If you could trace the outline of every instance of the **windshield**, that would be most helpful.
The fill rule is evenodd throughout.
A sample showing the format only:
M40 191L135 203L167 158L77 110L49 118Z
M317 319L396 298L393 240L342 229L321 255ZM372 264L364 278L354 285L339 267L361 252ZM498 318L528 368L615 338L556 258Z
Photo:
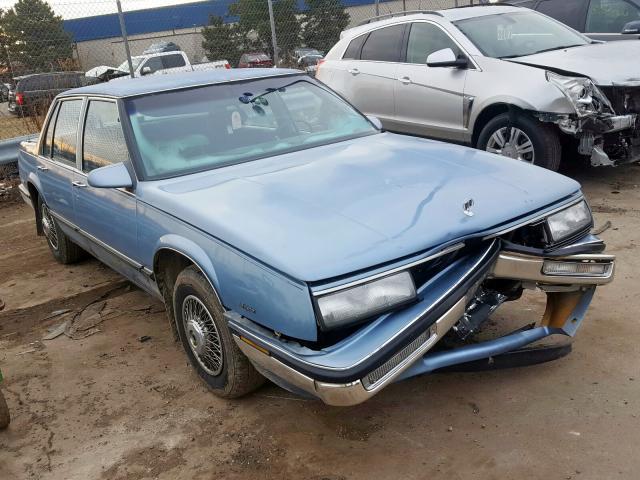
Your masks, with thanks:
M155 94L132 99L125 103L146 178L151 179L170 177L206 170L274 155L307 149L316 146L371 134L378 132L369 121L341 98L308 80L297 77L274 78L242 83L217 85Z
M135 71L140 64L146 57L132 57L132 64L134 71ZM129 68L128 61L124 61L118 68L118 70L119 70L129 73Z
M496 58L510 58L534 54L540 52L585 45L589 43L586 38L557 21L531 11L508 13L470 18L454 23L476 46L484 55Z

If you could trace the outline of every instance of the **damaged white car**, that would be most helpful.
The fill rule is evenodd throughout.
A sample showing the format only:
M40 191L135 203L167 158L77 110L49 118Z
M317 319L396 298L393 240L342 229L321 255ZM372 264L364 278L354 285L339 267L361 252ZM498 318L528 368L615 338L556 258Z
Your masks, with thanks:
M481 6L380 17L342 33L341 39L331 50L318 70L317 77L347 98L365 113L377 116L387 130L457 142L555 170L559 168L561 159L585 157L595 166L612 165L640 160L640 130L636 121L640 106L640 42L596 42L555 20L525 8L506 6Z

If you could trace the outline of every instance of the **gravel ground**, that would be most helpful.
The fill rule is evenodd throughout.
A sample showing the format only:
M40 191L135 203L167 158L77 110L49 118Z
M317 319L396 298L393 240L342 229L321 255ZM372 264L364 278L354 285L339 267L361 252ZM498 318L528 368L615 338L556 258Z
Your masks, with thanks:
M6 199L0 205L0 297L6 305L0 315L0 364L6 379L2 386L14 417L9 430L0 433L0 479L206 479L285 478L319 480L446 478L451 479L637 479L640 463L637 446L640 442L640 325L636 317L640 307L638 242L640 237L640 166L572 172L584 185L599 226L610 220L612 226L601 235L619 258L616 282L599 290L570 355L555 362L524 368L475 373L447 373L421 377L393 385L365 404L350 408L334 408L296 397L270 384L251 396L237 401L224 401L208 393L189 366L179 344L174 342L162 306L92 259L71 267L54 264L43 238L36 237L31 209ZM87 314L87 329L72 339L64 335L52 340L42 340L49 328L60 324L65 314L50 317L60 310L80 311L89 305L88 311L101 311L101 324ZM538 297L501 308L494 319L528 318L542 307ZM93 328L99 331L82 339Z

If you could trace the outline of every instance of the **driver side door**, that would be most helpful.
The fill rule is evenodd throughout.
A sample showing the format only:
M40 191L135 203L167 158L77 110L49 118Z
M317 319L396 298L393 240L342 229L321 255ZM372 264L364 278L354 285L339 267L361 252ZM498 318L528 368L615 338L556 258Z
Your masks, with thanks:
M464 141L463 102L467 70L453 67L430 67L426 65L427 58L430 54L449 47L456 55L462 54L462 50L446 31L434 22L411 22L404 62L398 65L394 90L396 122L400 131L417 135L457 141Z

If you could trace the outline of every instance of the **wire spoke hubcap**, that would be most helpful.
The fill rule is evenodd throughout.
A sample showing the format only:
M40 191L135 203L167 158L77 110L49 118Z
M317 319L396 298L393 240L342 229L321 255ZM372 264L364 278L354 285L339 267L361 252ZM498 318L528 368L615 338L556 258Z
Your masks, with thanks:
M515 127L503 127L492 134L487 144L486 151L530 163L535 163L535 157L533 145L531 140L525 132Z
M57 231L51 214L46 204L42 204L41 213L41 221L43 232L45 236L54 250L58 250L58 242Z
M187 341L191 350L201 367L209 374L213 376L219 375L222 371L223 365L223 355L220 336L217 328L208 310L201 300L193 295L189 295L183 300L182 309L182 320Z

